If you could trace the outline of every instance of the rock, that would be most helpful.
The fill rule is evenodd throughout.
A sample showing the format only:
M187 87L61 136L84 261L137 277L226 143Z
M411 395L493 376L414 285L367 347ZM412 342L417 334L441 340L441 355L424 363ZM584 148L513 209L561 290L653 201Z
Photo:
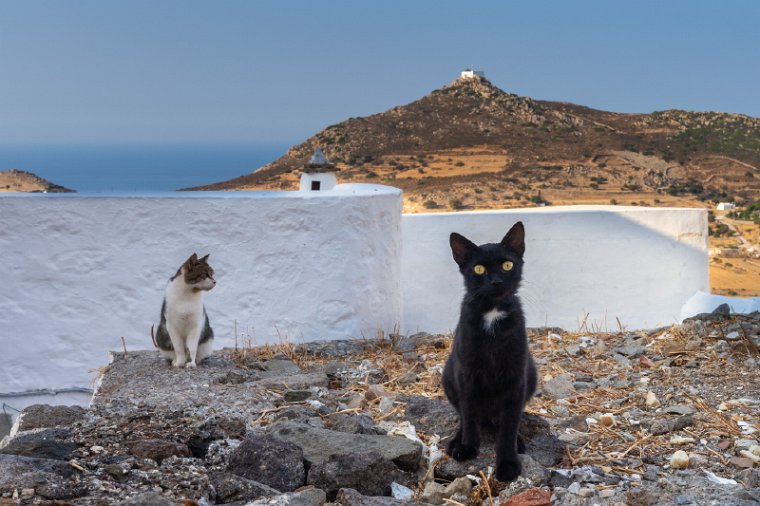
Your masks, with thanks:
M555 399L563 399L572 395L574 391L573 387L572 378L569 374L562 374L543 383L541 387L544 394L550 398Z
M446 485L444 492L444 497L449 498L457 494L465 496L469 496L470 493L473 487L472 483L469 478L465 477L461 477L456 479L452 482Z
M372 497L363 495L357 491L352 489L341 489L338 493L334 503L340 506L422 506L422 503L415 502L411 502L395 499L391 497Z
M730 463L740 468L746 469L754 467L755 462L751 459L743 457L733 457L730 459Z
M689 453L689 467L701 467L707 465L708 459L706 456L694 453Z
M648 407L653 408L659 407L661 404L655 393L651 391L648 391L646 395L645 401L645 405Z
M690 415L686 415L675 418L657 420L650 426L650 433L654 435L659 435L683 429L683 428L691 426L694 424L694 418Z
M394 499L405 501L410 501L414 496L414 491L411 489L394 481L391 484L391 492Z
M394 402L392 398L388 397L383 397L380 401L378 407L381 414L386 414L394 409Z
M437 434L443 436L451 434L455 431L458 423L458 416L455 410L448 401L440 399L432 399L420 396L401 396L397 399L406 405L406 410L404 418L413 424L417 430L429 435Z
M78 421L84 418L86 410L79 406L53 406L45 404L37 404L26 407L22 410L17 419L13 429L12 436L19 431L26 431L41 428L64 427L69 427Z
M645 352L645 347L640 345L626 345L624 346L613 348L613 352L624 356L630 358L637 358Z
M272 390L304 390L313 387L327 387L329 382L327 376L324 372L314 372L301 374L265 377L255 382L255 386L259 388L264 388Z
M593 489L587 487L583 487L578 490L577 496L587 498L593 496L595 492Z
M349 455L377 451L384 459L392 461L403 470L417 471L422 453L421 445L404 437L398 437L362 434L351 434L313 427L293 422L279 422L269 427L269 433L277 439L294 444L302 449L304 458L313 466L325 462L331 455Z
M281 491L292 491L306 483L306 473L303 461L304 457L303 452L297 445L268 435L251 434L231 453L227 471L250 480L262 483Z
M230 472L220 471L209 472L209 479L216 492L216 496L217 502L227 503L237 501L246 501L258 498L264 496L272 496L281 494L282 492L257 481L247 479Z
M534 485L543 485L548 482L549 476L549 471L535 460L531 455L519 455L522 466L521 476L530 479Z
M325 491L329 500L334 500L340 488L352 488L365 495L376 495L389 496L391 492L391 483L401 478L401 471L391 462L375 451L344 454L333 454L323 461L312 465L308 471L307 483L315 486Z
M691 405L681 405L677 405L665 407L662 411L665 413L671 414L686 415L690 415L694 414L695 410Z
M338 413L325 417L324 421L327 428L336 431L357 434L378 434L379 428L375 427L374 422L369 416L363 415L352 415L344 413Z
M434 505L439 505L443 503L443 501L445 490L445 486L439 483L432 481L426 483L421 496L421 499Z
M59 460L34 458L15 455L0 454L0 491L21 490L27 488L35 490L36 494L43 498L53 500L78 498L86 493L86 488L76 483L74 479L76 475L74 469L67 463Z
M598 494L600 498L604 499L608 499L614 496L615 494L615 490L613 489L603 489L598 491Z
M273 420L290 420L317 426L323 425L322 420L314 410L304 406L291 406L283 410L273 416Z
M64 460L69 460L73 452L78 448L77 444L71 441L71 431L67 428L40 428L16 433L14 437L7 436L0 444L0 453L47 459Z
M172 456L185 457L190 457L191 453L187 445L180 443L159 439L146 439L136 441L128 442L127 445L133 455L143 458L151 459L160 464L165 459Z
M120 501L114 504L114 506L173 506L179 504L179 503L170 500L154 492L148 492L137 495L137 496Z
M283 397L284 402L302 402L312 397L313 393L309 390L289 390L284 392Z
M245 506L322 506L326 501L326 494L321 490L314 488L310 488L299 491L287 493L271 497L248 502Z
M581 484L577 482L574 482L567 488L568 492L572 494L577 495L581 488Z
M118 464L109 464L102 469L109 475L117 481L121 482L121 481L125 480L129 473L128 469Z
M551 499L551 493L552 492L537 488L532 488L513 496L499 506L552 506Z
M677 469L686 469L689 465L689 457L686 452L682 450L678 450L671 456L670 460L670 464L672 468Z

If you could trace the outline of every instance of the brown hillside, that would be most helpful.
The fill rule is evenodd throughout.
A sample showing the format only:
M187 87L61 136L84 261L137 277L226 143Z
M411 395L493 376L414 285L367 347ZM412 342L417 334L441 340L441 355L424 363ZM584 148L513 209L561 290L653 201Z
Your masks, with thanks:
M648 114L626 114L601 111L569 103L541 101L504 92L483 78L458 79L410 104L364 118L353 118L329 127L288 150L285 155L253 173L235 179L195 189L295 189L300 169L318 145L340 169L340 181L387 183L405 189L405 210L414 212L436 209L487 208L570 203L611 203L646 205L699 205L700 201L756 198L760 193L760 119L742 115L709 112L699 113L673 110Z
M32 173L15 169L11 169L6 171L0 171L0 192L40 192L59 193L72 192L74 191L46 180Z

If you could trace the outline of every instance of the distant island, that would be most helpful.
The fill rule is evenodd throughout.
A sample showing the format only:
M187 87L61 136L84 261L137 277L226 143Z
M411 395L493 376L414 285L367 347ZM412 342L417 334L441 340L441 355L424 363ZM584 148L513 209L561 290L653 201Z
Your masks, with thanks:
M710 201L749 201L760 198L760 119L740 114L670 110L645 114L612 113L564 102L542 101L505 92L494 85L481 74L463 73L460 78L412 103L370 116L350 119L328 127L288 150L282 157L249 174L231 180L192 189L201 190L297 189L300 169L318 146L339 169L338 181L389 184L403 189L405 212L520 207L555 204L593 204L707 206Z
M0 171L0 192L27 192L50 193L69 193L75 191L53 183L32 173L15 169L11 169L4 171Z

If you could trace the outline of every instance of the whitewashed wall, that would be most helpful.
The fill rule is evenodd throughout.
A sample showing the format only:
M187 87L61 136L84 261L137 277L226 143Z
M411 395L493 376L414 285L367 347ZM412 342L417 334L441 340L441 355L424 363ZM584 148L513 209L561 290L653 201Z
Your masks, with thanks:
M523 221L526 231L524 282L520 292L529 326L558 326L566 329L611 330L618 328L618 320L629 329L653 328L678 323L682 305L698 290L709 291L707 247L707 212L701 209L648 208L609 206L569 206L483 212L445 213L405 215L402 222L403 240L402 283L405 332L447 332L455 328L463 292L463 282L451 254L448 238L452 231L459 232L478 244L499 241L515 222Z
M0 250L4 267L0 301L0 400L19 408L34 402L56 402L82 393L43 397L3 395L39 389L87 388L94 375L92 370L107 363L107 351L121 349L121 335L130 349L151 349L150 324L157 322L166 281L192 252L209 253L219 285L204 298L217 338L216 347L235 345L234 322L240 346L249 338L254 344L374 336L378 329L389 331L399 324L403 332L447 332L455 327L463 291L461 277L449 251L448 235L456 230L478 243L499 241L516 220L524 221L527 237L525 280L521 293L530 326L551 325L577 330L585 320L588 330L617 329L617 319L630 329L655 327L676 322L683 303L696 292L708 290L705 210L622 207L561 207L483 212L401 215L401 191L375 185L340 185L332 192L260 192L180 193L151 197L103 197L26 195L0 196Z
M3 267L0 308L0 394L44 388L87 387L93 377L91 370L108 362L107 351L120 349L123 335L128 349L151 349L150 325L158 322L165 284L191 253L208 254L219 285L205 296L207 311L216 335L216 347L233 346L236 321L240 346L246 338L257 344L276 342L281 338L294 342L375 335L378 328L390 330L401 321L400 272L401 191L377 185L341 185L331 192L251 192L181 193L158 197L106 197L18 195L0 197L0 249Z

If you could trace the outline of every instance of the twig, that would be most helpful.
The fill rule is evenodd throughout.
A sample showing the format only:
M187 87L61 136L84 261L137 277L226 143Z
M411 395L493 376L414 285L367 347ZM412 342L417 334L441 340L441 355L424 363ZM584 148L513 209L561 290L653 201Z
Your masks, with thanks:
M121 341L123 346L124 352L124 356L126 360L128 356L128 355L125 339L122 335L121 337Z
M488 495L489 501L489 505L494 506L494 503L491 489L489 481L485 474L481 469L479 473L480 474L482 481L483 484L485 485L486 491Z

